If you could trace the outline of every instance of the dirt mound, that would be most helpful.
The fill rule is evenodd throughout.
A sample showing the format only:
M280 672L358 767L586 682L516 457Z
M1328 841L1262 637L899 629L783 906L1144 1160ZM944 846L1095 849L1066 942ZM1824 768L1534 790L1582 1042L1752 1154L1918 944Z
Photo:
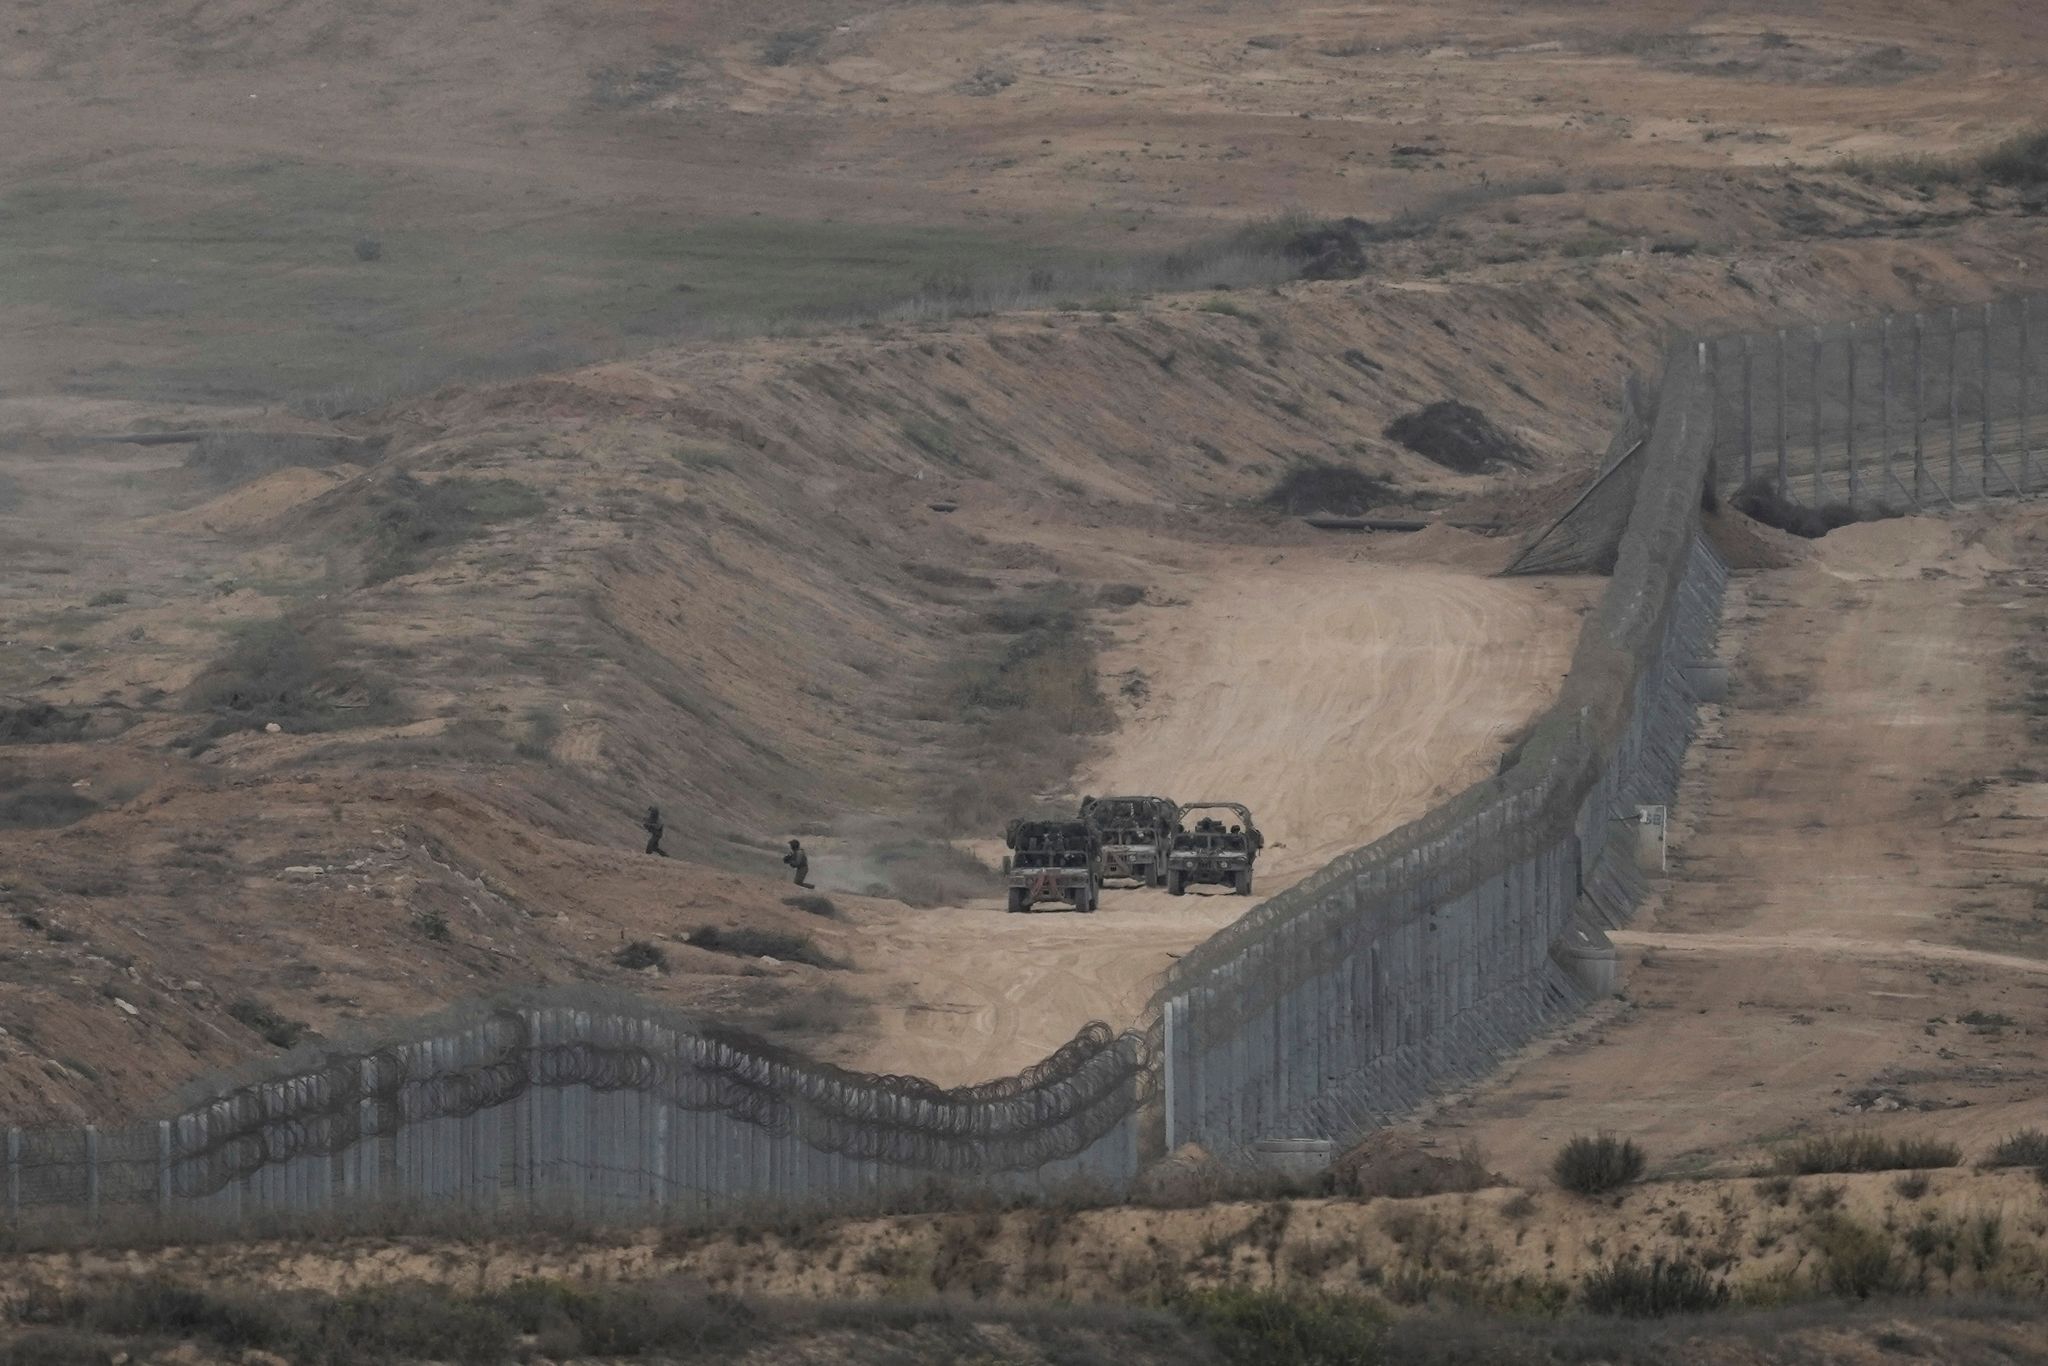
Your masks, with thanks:
M1534 454L1525 444L1501 428L1477 408L1454 400L1443 400L1397 418L1385 427L1384 436L1439 465L1462 474L1488 473L1507 467L1526 469L1534 464Z
M1739 570L1784 568L1797 563L1809 553L1803 542L1787 533L1758 521L1737 510L1725 507L1702 518L1703 529L1731 568Z

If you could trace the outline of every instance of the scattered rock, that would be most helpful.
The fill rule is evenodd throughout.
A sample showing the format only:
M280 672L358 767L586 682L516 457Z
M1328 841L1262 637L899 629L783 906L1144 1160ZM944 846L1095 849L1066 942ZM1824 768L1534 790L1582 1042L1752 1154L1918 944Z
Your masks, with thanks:
M112 1002L119 1009L131 1017L139 1017L140 1012L138 1008L124 999L117 997L112 997Z
M273 721L266 724L264 728L265 732L271 734L278 734L282 732L282 728L280 724Z
M279 875L283 880L294 881L308 881L323 876L326 871L323 867L315 865L295 865L285 867Z

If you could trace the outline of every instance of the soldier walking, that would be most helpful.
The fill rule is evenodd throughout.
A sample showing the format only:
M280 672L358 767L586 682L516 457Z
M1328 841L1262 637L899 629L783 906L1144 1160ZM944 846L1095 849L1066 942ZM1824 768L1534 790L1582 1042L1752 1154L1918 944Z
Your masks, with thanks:
M643 822L643 828L647 833L648 837L645 849L646 854L667 857L665 851L660 847L664 831L664 827L657 807L651 805Z
M783 856L782 862L793 869L795 885L808 889L812 888L812 884L808 881L808 858L798 839L792 838L788 841L790 852Z

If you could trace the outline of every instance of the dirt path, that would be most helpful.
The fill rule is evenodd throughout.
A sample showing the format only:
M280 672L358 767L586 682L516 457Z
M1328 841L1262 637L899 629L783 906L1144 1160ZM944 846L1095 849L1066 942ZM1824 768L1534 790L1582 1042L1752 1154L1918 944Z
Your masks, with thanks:
M1082 782L1083 790L1158 793L1184 800L1226 798L1248 804L1270 841L1258 891L1275 893L1339 853L1379 837L1485 771L1512 730L1549 700L1564 670L1585 584L1493 579L1455 570L1351 560L1339 553L1236 552L1201 586L1190 576L1172 587L1176 605L1145 609L1136 632L1105 658L1106 673L1143 669L1150 693ZM885 965L862 984L881 1009L877 1030L861 1043L856 1065L960 1082L998 1075L1038 1060L1090 1019L1130 1022L1170 960L1255 904L1233 896L1111 889L1094 917L1050 912L1010 917L995 898L959 908L885 913L865 921L863 962Z
M2029 763L2036 743L2021 707L2032 681L2015 675L2015 649L2048 613L2042 515L2030 509L1858 526L1828 536L1812 564L1740 578L1721 646L1736 668L1729 706L1692 753L1664 902L1616 940L1629 964L1624 1002L1435 1123L1473 1132L1502 1171L1533 1177L1571 1134L1603 1129L1639 1138L1658 1162L1682 1170L1754 1160L1757 1146L1796 1131L1882 1124L1949 1136L1972 1155L2014 1128L2048 1119L2033 1035L2047 1023L2048 924L2042 917L2045 777Z

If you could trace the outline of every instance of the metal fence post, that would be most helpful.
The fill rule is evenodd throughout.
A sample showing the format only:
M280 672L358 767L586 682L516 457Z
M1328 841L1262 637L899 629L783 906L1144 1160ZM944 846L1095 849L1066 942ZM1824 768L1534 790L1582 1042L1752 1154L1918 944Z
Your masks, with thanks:
M1856 444L1856 428L1858 413L1858 337L1856 324L1852 322L1847 325L1846 352L1846 386L1847 398L1845 422L1845 451L1847 466L1848 500L1851 510L1855 509L1861 488L1858 450Z
M10 1127L7 1134L8 1210L10 1221L18 1221L21 1211L21 1164L22 1132L19 1127Z
M99 1134L96 1126L84 1125L87 1209L89 1219L97 1222L100 1206L100 1151Z
M1912 411L1913 431L1913 475L1912 503L1917 511L1923 504L1926 478L1924 440L1925 403L1924 338L1923 316L1915 313L1912 319L1914 394Z
M2023 497L2031 488L2031 458L2029 434L2030 372L2030 336L2029 317L2031 310L2031 298L2023 296L2017 301L2019 336L2018 347L2019 369L2018 392L2018 431L2020 474L2020 490Z
M1777 417L1776 426L1777 448L1777 487L1780 497L1785 496L1789 482L1789 404L1788 381L1789 350L1787 329L1780 328L1777 335Z
M165 1120L158 1123L158 1156L157 1205L160 1214L167 1213L171 1200L171 1162L172 1152L171 1121Z
M1812 505L1817 507L1825 501L1822 443L1823 435L1820 390L1820 374L1823 339L1822 329L1817 325L1812 331L1812 343L1809 361L1809 399L1813 468L1813 489Z
M1891 335L1893 319L1889 312L1882 317L1880 340L1880 488L1885 491L1879 497L1888 498L1892 487L1898 483L1893 466L1892 439L1891 429L1893 380Z
M1993 452L1992 338L1993 306L1988 301L1983 307L1982 343L1980 350L1980 372L1981 382L1980 421L1982 477L1982 491L1985 498L1991 496L1991 472L1995 463Z
M1741 339L1741 352L1743 371L1743 441L1744 453L1742 482L1745 486L1752 480L1755 448L1754 423L1754 360L1750 336L1746 335Z
M1949 341L1947 358L1949 449L1949 487L1951 501L1959 495L1960 451L1960 407L1958 387L1959 383L1959 309L1951 308L1948 313Z

